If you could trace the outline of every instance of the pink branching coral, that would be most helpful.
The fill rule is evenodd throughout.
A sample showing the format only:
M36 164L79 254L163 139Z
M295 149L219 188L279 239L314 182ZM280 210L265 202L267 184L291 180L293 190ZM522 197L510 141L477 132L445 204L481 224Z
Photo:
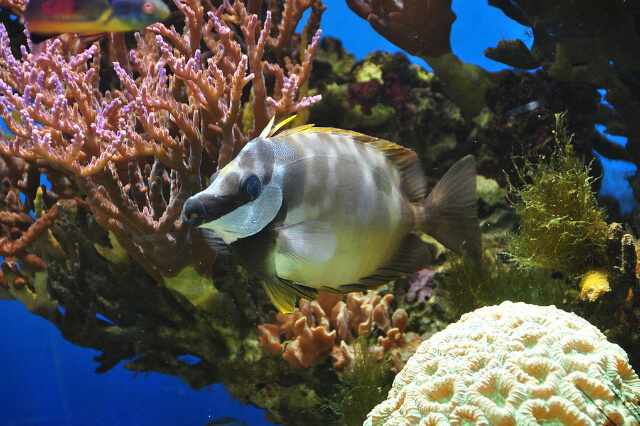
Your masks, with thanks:
M354 349L352 345L356 337L374 332L381 334L372 350L380 360L385 354L390 353L391 369L396 372L400 370L408 358L421 342L420 336L415 333L405 331L408 321L408 314L401 308L392 313L391 306L393 295L389 294L382 296L374 292L364 293L349 293L344 303L342 295L323 293L320 301L309 302L303 298L293 314L275 314L275 323L259 325L258 330L260 345L269 353L282 356L294 369L309 367L332 356L334 367L340 372L352 361Z
M280 117L310 107L319 97L301 97L298 90L308 79L320 32L316 30L323 7L320 0L290 0L259 17L260 8L257 2L225 1L216 9L209 1L176 0L176 5L185 18L183 29L156 24L136 35L136 45L128 54L123 35L113 35L109 38L116 80L106 91L101 63L104 53L97 43L85 49L71 41L59 39L47 43L42 53L32 54L23 45L20 60L13 55L6 30L0 25L0 113L11 134L1 134L0 155L20 159L48 173L61 172L84 195L97 222L110 231L120 245L159 282L175 275L189 265L202 275L210 269L214 256L203 242L199 231L185 227L179 216L185 199L202 188L211 173L228 163L247 141L258 133L273 115ZM300 63L293 58L294 30L303 12L311 7L310 30L315 32L308 46L301 46Z

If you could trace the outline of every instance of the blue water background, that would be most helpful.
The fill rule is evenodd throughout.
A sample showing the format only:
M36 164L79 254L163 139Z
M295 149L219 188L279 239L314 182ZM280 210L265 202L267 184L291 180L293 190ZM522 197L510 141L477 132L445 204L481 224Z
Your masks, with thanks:
M74 425L172 425L199 426L223 416L232 416L253 426L270 425L264 419L262 411L233 400L219 384L194 392L178 378L157 374L135 375L119 365L107 373L98 375L93 372L98 364L92 359L99 352L75 346L61 338L59 331L48 322L27 312L23 305L16 301L0 301L0 424L8 426ZM484 58L483 51L486 47L494 46L502 39L521 38L530 45L531 40L526 34L524 28L504 17L500 11L476 0L459 0L453 3L458 18L453 28L452 49L465 61L475 63L489 70L503 69L503 65ZM324 34L340 38L346 48L360 59L375 49L396 52L397 48L376 34L365 21L355 17L341 0L324 0L328 8L321 21ZM623 164L618 169L608 168L603 185L603 192L628 201L630 190L624 177L635 171L635 166ZM634 202L629 201L628 210ZM417 64L426 65L417 59Z

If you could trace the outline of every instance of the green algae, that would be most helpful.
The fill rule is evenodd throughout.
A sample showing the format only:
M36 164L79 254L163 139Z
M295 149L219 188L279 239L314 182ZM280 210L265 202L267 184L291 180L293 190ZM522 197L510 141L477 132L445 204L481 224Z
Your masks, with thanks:
M507 251L514 262L523 268L537 267L550 269L574 276L584 272L588 267L604 265L606 260L605 249L605 240L608 232L603 209L598 206L596 196L592 188L594 179L590 174L590 166L575 156L570 137L562 125L563 115L558 113L555 136L557 147L546 159L543 155L537 165L528 161L516 171L519 182L509 182L510 191L514 196L516 213L520 222L519 233L507 242Z
M369 335L361 335L353 345L353 357L339 384L338 398L330 403L330 408L341 416L341 425L348 426L362 425L368 414L375 406L385 400L391 386L392 378L385 358L380 362L376 353L371 351L371 341Z
M567 292L571 290L570 284L566 281L556 277L548 270L537 268L520 268L513 264L506 263L499 258L486 256L481 261L461 256L457 256L449 261L446 267L446 272L439 274L439 285L434 292L444 309L452 314L456 318L479 307L499 304L504 301L522 302L538 305L555 305L561 307L566 299Z

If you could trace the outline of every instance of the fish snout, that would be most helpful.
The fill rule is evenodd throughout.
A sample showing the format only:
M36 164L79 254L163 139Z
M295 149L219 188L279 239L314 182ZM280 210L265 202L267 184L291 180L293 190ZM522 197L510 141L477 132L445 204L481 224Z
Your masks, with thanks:
M214 195L203 193L188 198L183 207L183 215L187 224L196 227L208 222L214 221L236 209L239 205L229 196Z
M206 214L206 210L204 205L198 197L194 196L189 198L185 203L183 209L183 217L185 218L185 222L189 225L195 227L199 226L205 222Z

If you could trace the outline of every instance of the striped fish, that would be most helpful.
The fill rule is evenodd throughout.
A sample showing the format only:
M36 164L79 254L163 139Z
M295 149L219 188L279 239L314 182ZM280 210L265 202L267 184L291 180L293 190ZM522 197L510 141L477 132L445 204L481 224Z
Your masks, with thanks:
M427 232L451 250L477 257L481 254L480 235L476 213L476 170L474 157L468 156L457 162L426 197L426 184L417 155L411 150L390 142L350 131L308 125L277 133L270 129L247 144L235 159L213 176L210 187L186 200L182 213L188 225L201 227L214 250L231 253L243 267L260 278L271 301L282 312L293 313L297 296L315 300L317 289L335 292L349 292L370 289L421 269L429 263L429 248L413 231Z
M161 0L30 0L26 6L24 16L25 24L30 33L40 35L55 35L63 33L96 34L108 32L125 32L144 28L169 16L170 11L167 5Z

